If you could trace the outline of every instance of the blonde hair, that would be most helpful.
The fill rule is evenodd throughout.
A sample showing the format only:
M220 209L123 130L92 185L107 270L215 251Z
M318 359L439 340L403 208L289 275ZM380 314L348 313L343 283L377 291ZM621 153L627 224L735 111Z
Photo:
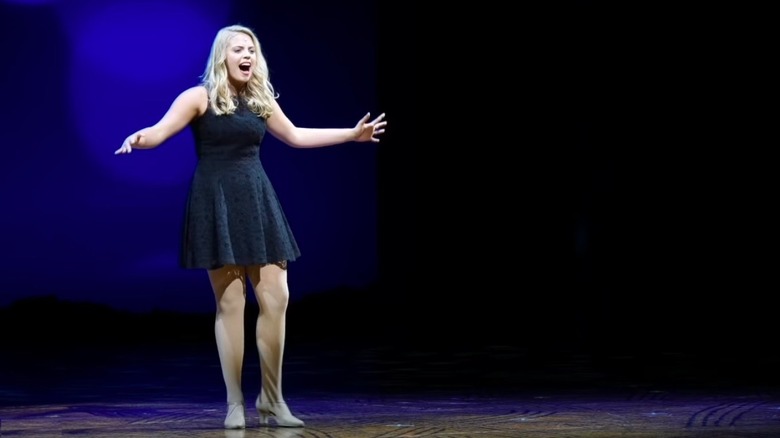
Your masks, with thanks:
M201 83L207 90L209 98L209 106L217 115L231 114L236 110L237 106L231 95L228 77L227 67L225 63L230 39L238 33L242 33L250 37L255 47L257 60L249 82L240 92L240 97L244 99L250 110L262 117L266 118L272 114L272 103L277 96L269 78L267 63L262 53L259 41L253 31L247 27L240 25L232 25L220 29L215 37L207 63L205 71L201 77Z

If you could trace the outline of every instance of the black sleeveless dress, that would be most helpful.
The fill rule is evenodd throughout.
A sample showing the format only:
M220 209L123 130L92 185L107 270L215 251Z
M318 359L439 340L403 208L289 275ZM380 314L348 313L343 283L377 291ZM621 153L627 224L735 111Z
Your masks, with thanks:
M261 143L266 131L266 121L250 111L244 103L240 102L235 114L218 116L209 108L204 115L195 119L189 126L193 130L198 161L191 183L186 204L180 260L181 267L188 268L215 269L229 264L244 265L275 263L294 260L300 256L300 252L276 194L262 166L259 156Z

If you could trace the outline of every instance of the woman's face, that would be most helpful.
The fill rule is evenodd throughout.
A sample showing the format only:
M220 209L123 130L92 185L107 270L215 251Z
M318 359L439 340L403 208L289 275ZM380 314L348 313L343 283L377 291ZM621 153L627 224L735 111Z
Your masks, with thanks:
M250 80L254 68L256 64L256 49L251 38L247 35L242 33L238 33L229 40L226 58L226 65L230 82L237 88L241 88Z

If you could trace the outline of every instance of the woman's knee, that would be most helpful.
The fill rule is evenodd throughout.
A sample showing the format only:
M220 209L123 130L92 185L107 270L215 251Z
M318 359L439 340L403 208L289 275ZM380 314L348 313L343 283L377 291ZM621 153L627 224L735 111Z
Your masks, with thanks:
M287 283L287 274L286 269L281 268L278 264L267 264L260 266L252 267L250 271L250 276L255 293L260 304L267 308L271 306L282 309L286 308L289 298L289 291Z
M226 266L220 268L208 271L209 276L212 286L218 310L223 312L236 311L243 311L245 305L246 295L246 287L243 268L236 266Z

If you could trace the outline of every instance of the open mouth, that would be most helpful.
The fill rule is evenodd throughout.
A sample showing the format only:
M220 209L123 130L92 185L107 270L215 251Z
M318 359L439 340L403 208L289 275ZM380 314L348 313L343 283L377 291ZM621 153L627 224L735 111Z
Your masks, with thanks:
M250 72L251 68L251 64L249 63L243 63L239 65L240 70L243 72Z

